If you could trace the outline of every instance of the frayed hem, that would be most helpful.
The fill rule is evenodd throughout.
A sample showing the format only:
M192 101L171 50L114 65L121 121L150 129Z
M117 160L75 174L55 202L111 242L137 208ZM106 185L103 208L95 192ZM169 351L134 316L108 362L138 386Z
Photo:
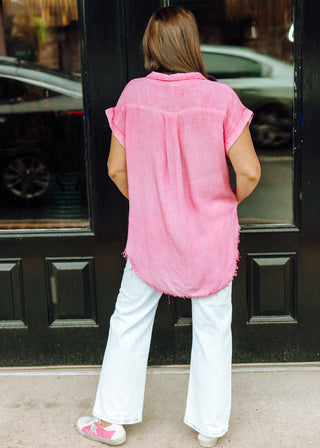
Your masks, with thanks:
M101 420L105 421L109 423L115 424L128 425L140 423L142 422L142 418L134 419L127 419L115 418L111 418L107 416L101 414L94 411L93 414L93 416Z
M238 264L240 260L240 254L239 250L240 236L241 228L239 224L238 223L237 240L235 250L236 254L235 267L233 276L232 280L232 282L237 275L238 271Z
M149 286L155 290L159 292L168 296L173 298L192 299L204 298L218 293L229 286L229 285L234 279L237 275L237 265L239 258L239 251L237 252L236 265L235 269L233 274L229 280L218 287L211 290L207 293L200 295L178 295L169 291L157 288L145 279L144 275L137 269L130 256L128 255L126 250L122 251L122 255L125 259L129 261L136 275Z

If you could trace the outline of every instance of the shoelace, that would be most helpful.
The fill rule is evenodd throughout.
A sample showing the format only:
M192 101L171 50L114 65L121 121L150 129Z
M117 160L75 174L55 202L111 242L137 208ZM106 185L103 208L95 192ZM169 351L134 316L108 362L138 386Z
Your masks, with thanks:
M92 422L89 432L89 434L93 434L96 435L97 428L96 426L96 422L94 422L93 424Z

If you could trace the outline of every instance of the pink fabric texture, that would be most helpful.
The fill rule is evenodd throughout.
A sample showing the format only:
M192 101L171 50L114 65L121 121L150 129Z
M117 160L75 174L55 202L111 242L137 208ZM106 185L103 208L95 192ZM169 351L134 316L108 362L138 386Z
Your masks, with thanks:
M94 435L94 436L103 438L109 440L111 440L113 435L115 434L115 431L109 431L101 426L99 422L95 422L95 423L82 428L82 431L87 434Z
M138 276L156 289L174 296L191 298L211 295L226 287L234 277L237 268L239 227L237 213L237 200L230 186L226 157L230 148L252 118L252 112L245 108L233 90L225 84L209 81L200 73L180 73L169 75L153 72L147 76L130 81L122 92L116 107L107 109L106 114L113 133L126 150L129 197L129 214L128 237L124 254L129 258Z

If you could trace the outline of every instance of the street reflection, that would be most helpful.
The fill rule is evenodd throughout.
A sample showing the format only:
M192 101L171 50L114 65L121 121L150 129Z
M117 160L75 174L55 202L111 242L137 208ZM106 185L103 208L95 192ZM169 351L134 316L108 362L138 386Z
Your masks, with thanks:
M77 7L76 1L54 2L24 0L17 2L3 0L0 10L0 182L1 186L0 207L0 228L40 228L89 227L88 216L83 137L83 111Z
M214 76L219 80L231 86L237 93L243 103L255 113L251 128L252 137L256 148L289 148L292 143L292 115L293 93L293 67L289 64L270 56L264 55L252 50L238 47L203 45L202 52L208 73Z

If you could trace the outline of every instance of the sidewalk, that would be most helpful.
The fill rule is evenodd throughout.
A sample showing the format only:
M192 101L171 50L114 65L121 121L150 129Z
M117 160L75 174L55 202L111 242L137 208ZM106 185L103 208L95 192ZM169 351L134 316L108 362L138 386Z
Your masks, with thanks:
M320 448L320 363L308 363L304 364L281 364L235 365L233 369L233 405L229 432L218 443L217 448ZM0 448L96 448L107 446L81 437L75 430L76 419L82 415L90 415L99 376L99 367L90 367L52 368L11 369L0 368ZM188 367L176 367L155 367L148 370L143 423L127 426L127 442L123 446L127 448L199 448L195 431L183 424L184 408L186 398L188 378Z

